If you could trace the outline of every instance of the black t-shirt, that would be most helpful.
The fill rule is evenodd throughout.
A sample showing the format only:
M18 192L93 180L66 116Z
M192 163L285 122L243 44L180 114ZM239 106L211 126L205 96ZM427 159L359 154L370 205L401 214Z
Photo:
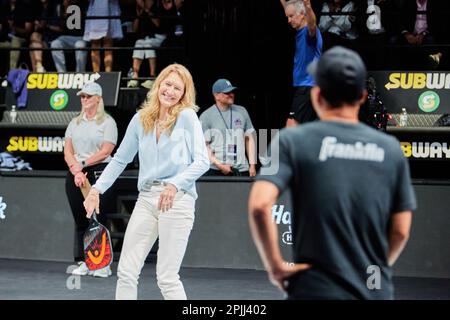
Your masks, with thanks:
M139 17L138 29L137 34L138 32L138 37L142 39L148 36L149 37L154 37L155 33L158 33L158 28L151 18L158 19L157 14L158 16L158 10L156 4L153 4L149 11L150 12L144 11L143 11L141 15Z
M276 185L280 191L290 188L292 194L293 208L292 222L294 243L294 259L296 263L307 262L313 265L312 269L299 273L290 279L289 295L299 297L341 299L389 299L393 298L392 271L387 262L389 247L387 234L390 217L393 213L415 209L416 201L411 182L408 164L396 139L362 124L354 124L326 121L319 121L283 130L279 136L279 171L274 175L259 175L256 179L270 181ZM367 283L373 271L374 266L380 270L381 288L370 290ZM276 164L276 157L272 156L272 165Z
M175 33L175 29L177 24L180 24L180 21L176 7L173 5L171 9L167 10L162 6L161 7L159 11L159 15L161 16L160 33L163 34L167 35L171 35Z
M50 1L46 8L40 2L36 10L40 13L36 16L36 20L42 20L46 24L47 28L35 28L35 32L36 31L42 34L44 41L49 42L57 38L60 33L54 31L49 28L49 26L60 26L61 22L60 23L60 18L64 10L62 5L60 6L54 1Z
M28 0L18 0L13 10L9 5L6 8L5 6L7 18L8 19L13 21L13 26L20 28L25 28L26 23L30 23L34 24L34 20L37 16L35 11L36 7ZM14 29L10 31L13 32L15 36L22 38L26 38L27 41L31 33L26 35L22 34L18 34Z
M138 34L139 38L144 38L148 36L153 38L157 34L171 35L175 32L176 25L180 23L179 18L177 18L177 11L175 5L169 10L166 10L162 5L158 6L155 4L150 8L149 12L144 11L139 18L138 30ZM159 20L159 26L156 26L151 18Z

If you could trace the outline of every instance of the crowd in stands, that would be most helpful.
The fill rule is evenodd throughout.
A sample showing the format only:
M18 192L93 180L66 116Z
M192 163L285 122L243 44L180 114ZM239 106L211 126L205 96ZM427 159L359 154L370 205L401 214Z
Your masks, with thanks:
M133 78L138 78L141 63L145 59L149 60L149 77L155 77L157 69L156 58L157 54L155 50L134 50L132 56L130 52L123 53L111 50L88 50L84 48L135 47L148 47L156 48L169 43L180 43L172 38L183 38L183 29L180 17L184 0L38 0L0 0L0 47L13 48L31 48L28 52L24 50L1 50L0 72L4 76L9 70L24 66L34 72L56 71L60 72L73 71L81 72L86 71L106 71L121 70L125 65L124 61L116 62L115 58L126 57L128 66L132 65ZM75 5L80 9L81 28L72 28L74 11L67 8ZM42 48L65 49L75 49L75 63L69 59L66 61L67 50L37 50ZM121 19L100 19L101 16L119 16ZM138 81L133 79L128 86L138 86Z
M157 65L157 56L162 52L151 48L181 43L177 40L183 33L180 20L173 19L183 14L183 0L6 0L0 0L0 47L28 47L32 49L28 52L22 50L0 51L0 75L5 75L11 69L18 68L24 61L29 70L36 72L55 71L95 71L130 70L128 74L131 79L128 83L129 88L139 86L139 76L155 77L162 66ZM398 66L415 69L430 69L438 67L442 59L447 59L447 48L438 45L450 43L448 30L449 22L446 18L446 1L432 0L316 0L311 2L318 19L318 25L323 35L324 50L338 44L355 49L366 59L370 66L381 67L386 66L386 61L379 61L381 56L379 51L386 47L395 47L397 53L399 48L423 47L423 50L416 50L417 54L393 55L392 65L386 67L395 69ZM70 29L67 23L69 15L67 8L75 4L81 8L82 18L81 29ZM123 52L108 50L89 50L85 48L115 47L146 47L150 49ZM75 49L75 59L66 60L67 50L42 51L38 48ZM86 16L120 16L122 19L85 19ZM141 67L144 60L148 60L148 69L143 71ZM151 87L151 80L142 83L144 87ZM411 65L404 65L409 61Z
M359 51L368 64L375 68L383 67L389 69L401 68L422 69L430 69L437 68L442 58L447 58L440 45L448 45L450 41L448 30L449 23L445 16L448 11L446 1L432 0L326 0L322 1L311 1L318 18L318 25L323 35L324 51L335 45L342 45ZM395 54L389 55L390 61L379 61L382 48L395 48ZM411 49L415 49L411 55ZM372 59L377 61L366 61Z

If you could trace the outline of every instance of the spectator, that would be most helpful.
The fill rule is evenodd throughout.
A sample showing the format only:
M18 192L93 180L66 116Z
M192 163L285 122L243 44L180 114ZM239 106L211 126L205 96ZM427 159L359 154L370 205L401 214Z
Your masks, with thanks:
M37 20L35 20L35 27L30 39L30 48L44 48L50 47L50 42L57 38L57 37L62 30L59 25L60 23L58 19L62 16L61 13L62 7L55 2L57 1L45 0L40 0L40 8L41 12ZM38 50L31 50L30 55L32 66L32 70L35 72L45 72L42 62L42 51Z
M51 47L55 49L81 49L86 48L86 43L83 39L83 35L84 31L79 29L69 29L66 24L67 12L67 8L72 5L80 6L82 15L86 11L81 0L63 0L63 16L65 19L61 20L61 24L60 26L62 34L51 43ZM66 72L67 70L65 55L64 51L52 50L52 55L56 68L57 72ZM76 72L82 72L86 71L87 56L88 52L84 50L75 50Z
M172 48L175 47L179 47L183 48L185 45L185 35L183 18L184 14L184 0L166 0L167 5L171 10L170 14L172 18L163 20L162 22L167 21L169 24L167 37L160 46L164 47ZM183 51L178 49L172 49L170 50L166 50L161 58L158 59L158 65L162 67L168 64L176 62L181 62L185 61L185 56ZM177 17L176 20L172 17Z
M433 44L436 42L436 36L439 32L438 28L439 24L439 19L437 15L437 5L438 1L434 0L417 0L415 1L404 1L402 9L402 14L400 17L400 31L401 35L400 39L407 43L412 45ZM425 11L425 13L418 13L418 11Z
M121 23L120 19L87 19L85 25L85 30L83 40L91 42L91 47L95 49L102 47L113 47L114 40L119 40L123 38ZM92 16L120 16L121 12L118 0L89 0L89 6L87 12L87 17ZM92 68L94 72L99 72L101 63L100 58L100 51L96 50L91 51ZM113 52L110 50L105 50L104 59L105 72L111 72L113 67Z
M166 18L161 20L161 29L165 31L167 37L178 37L182 36L184 31L181 18L183 14L183 8L184 0L161 0L163 8L163 16Z
M349 47L354 45L351 44L360 36L356 30L356 15L330 15L326 14L321 16L319 23L319 27L322 33L325 50L336 45L341 45ZM354 1L342 0L328 0L324 2L322 9L322 13L347 13L356 11L356 7Z
M2 28L4 36L3 35L5 41L0 42L0 47L9 47L16 48L25 47L31 34L33 31L33 24L34 18L31 9L31 13L29 7L32 4L26 0L10 0L9 3L3 5L1 9L1 13L3 17ZM14 50L10 50L10 63L9 65L10 69L16 69L20 56L20 51ZM7 22L7 26L5 22L5 18Z
M142 9L137 3L137 13L138 17L135 21L134 26L135 31L138 33L139 38L136 42L135 47L141 47L156 48L160 46L174 27L169 17L175 17L177 12L172 0L164 0L159 4L153 0L145 0ZM150 49L146 50L134 50L133 55L133 78L138 78L140 67L144 59L148 59L149 63L150 77L153 78L156 76L157 65L156 64L156 53L154 49ZM150 89L153 83L153 80L147 80L141 85ZM128 87L135 87L138 85L138 81L133 79L128 82Z
M219 79L213 85L212 90L215 100L215 104L203 112L200 117L205 137L211 164L210 169L205 175L218 176L250 176L252 177L256 175L256 150L254 134L254 128L248 113L244 107L234 104L234 91L236 88L227 79ZM247 154L249 161L246 160L245 152Z
M137 17L134 22L133 27L139 38L135 43L135 47L147 47L152 48L160 46L165 37L157 32L160 25L160 20L158 17L158 10L157 5L154 0L144 0L142 8L137 2L136 9ZM156 77L156 55L154 50L150 49L146 50L133 50L133 71L132 78L138 78L139 71L143 60L148 58L150 71L150 77ZM133 79L128 82L128 87L138 87L138 81Z
M446 22L438 15L442 10L442 1L434 0L417 0L415 1L404 1L401 7L401 14L398 18L399 24L397 34L389 42L396 44L404 44L412 46L431 45L438 43L440 37L443 30L442 25ZM441 52L423 50L418 53L415 50L414 54L407 54L399 55L401 62L406 62L406 68L412 68L416 69L429 67L426 62L426 55L431 59L432 67L437 67L442 56Z

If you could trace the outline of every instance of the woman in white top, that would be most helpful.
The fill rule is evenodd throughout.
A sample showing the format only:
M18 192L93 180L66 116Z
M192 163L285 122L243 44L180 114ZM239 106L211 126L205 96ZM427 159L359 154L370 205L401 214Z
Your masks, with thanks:
M93 187L84 203L88 216L99 206L99 194L103 194L114 182L139 150L139 167L138 184L139 196L127 227L118 268L118 279L116 291L116 299L137 299L137 289L138 279L145 260L155 241L159 236L159 246L156 271L158 284L165 299L186 299L185 291L179 277L179 270L183 259L194 220L195 201L197 197L195 181L209 169L209 161L201 125L196 113L198 108L195 104L195 89L191 74L183 65L173 64L165 68L158 76L142 108L131 120L123 140L113 158Z
M93 48L98 48L102 47L102 38L103 40L103 47L113 47L113 40L119 40L123 38L122 28L120 19L115 19L109 18L107 19L86 19L85 26L85 30L83 40L90 41ZM121 12L119 4L119 0L89 0L89 6L87 12L87 17L92 16L120 16ZM101 63L100 58L100 51L96 50L91 51L91 56L93 72L99 72ZM105 50L104 57L104 66L106 72L111 72L113 65L113 52L110 50Z
M66 192L75 222L77 235L74 252L76 260L83 261L83 235L89 223L83 205L84 199L79 187L85 186L88 179L91 184L95 184L96 174L102 171L111 159L111 154L117 142L117 125L113 118L105 113L102 95L102 88L96 82L91 82L84 85L83 89L77 93L81 99L82 110L80 114L70 122L66 130L65 137L64 157L69 169L66 179ZM91 273L84 262L80 262L80 266L71 273L78 275L92 275L100 277L108 277L111 273L109 267ZM104 200L101 208L103 212L111 212L115 211L112 191L103 195ZM105 224L105 215L99 217L101 223Z

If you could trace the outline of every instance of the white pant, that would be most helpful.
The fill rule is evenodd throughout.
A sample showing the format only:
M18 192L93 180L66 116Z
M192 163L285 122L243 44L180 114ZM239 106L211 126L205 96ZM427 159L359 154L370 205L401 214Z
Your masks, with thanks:
M58 37L58 38L51 42L51 48L63 49L66 48L68 49L73 48L77 49L84 48L88 45L84 42L81 36L75 36L63 35ZM66 64L65 55L64 51L52 50L52 55L56 68L58 72L67 72ZM83 50L75 50L76 64L76 72L85 72L88 52Z
M126 230L118 268L118 278L116 292L116 299L125 299L129 300L137 299L137 291L138 279L146 258L159 235L159 248L157 254L157 264L156 269L157 283L165 300L187 300L186 294L178 273L183 259L194 220L195 202L194 197L180 190L176 195L172 207L169 211L164 212L158 211L158 204L160 193L164 190L164 186L153 186L148 189L143 189L140 193Z
M161 34L155 34L155 37L151 38L152 37L147 37L144 39L140 39L136 41L135 46L136 47L152 47L150 48L160 47L162 43L166 38L166 36ZM149 58L155 58L156 56L155 50L149 49L145 50L134 50L133 53L133 58L137 59L142 60Z

